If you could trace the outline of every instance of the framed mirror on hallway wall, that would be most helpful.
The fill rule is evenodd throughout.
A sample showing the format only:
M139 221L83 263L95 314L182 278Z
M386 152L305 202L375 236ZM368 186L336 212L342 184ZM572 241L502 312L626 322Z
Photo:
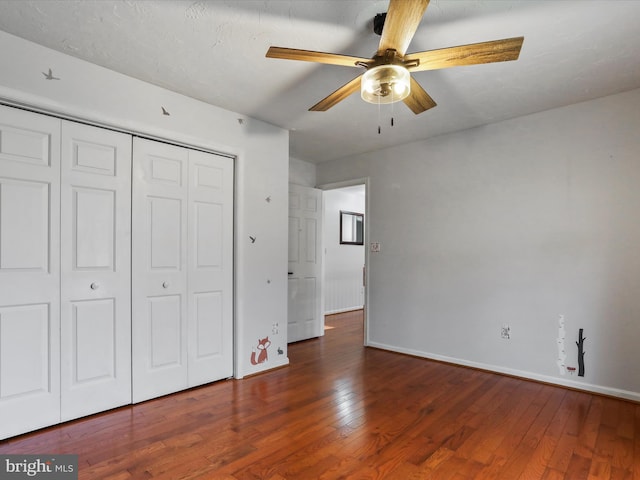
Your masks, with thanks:
M347 245L364 245L364 214L360 213L345 211L340 210L340 244Z

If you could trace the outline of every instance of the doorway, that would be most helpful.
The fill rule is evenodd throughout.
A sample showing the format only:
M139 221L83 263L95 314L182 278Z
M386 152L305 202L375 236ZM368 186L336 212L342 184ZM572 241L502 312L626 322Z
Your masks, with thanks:
M362 310L364 340L366 346L367 302L367 242L369 227L367 209L367 179L357 180L319 186L323 191L323 299L323 316ZM358 231L362 225L364 229L364 236L360 235ZM349 225L354 224L354 229L350 232Z

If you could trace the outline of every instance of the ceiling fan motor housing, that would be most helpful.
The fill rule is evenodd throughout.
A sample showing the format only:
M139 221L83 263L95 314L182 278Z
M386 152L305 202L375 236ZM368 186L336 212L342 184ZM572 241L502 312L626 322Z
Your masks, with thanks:
M380 36L382 35L382 33L387 13L379 13L374 17L373 22L373 27L374 33Z

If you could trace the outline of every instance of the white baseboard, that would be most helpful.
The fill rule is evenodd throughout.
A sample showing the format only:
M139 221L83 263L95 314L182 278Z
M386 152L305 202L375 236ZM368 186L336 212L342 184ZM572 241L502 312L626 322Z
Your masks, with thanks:
M553 377L520 370L506 368L494 365L475 362L465 360L416 350L407 349L375 342L368 342L367 346L390 351L443 362L488 371L559 386L620 398L640 403L640 393L609 387Z
M363 308L362 304L361 306L354 306L333 310L331 310L324 312L324 315L329 315L341 313L344 313L363 309Z
M288 357L281 357L274 361L270 361L270 360L255 367L250 371L243 374L237 374L233 377L236 379L241 379L246 377L251 376L271 370L285 366L289 365L289 361Z

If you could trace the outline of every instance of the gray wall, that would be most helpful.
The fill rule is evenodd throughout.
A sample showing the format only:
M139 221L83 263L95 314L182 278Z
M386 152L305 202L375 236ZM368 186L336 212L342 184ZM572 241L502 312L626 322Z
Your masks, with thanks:
M369 242L381 242L381 253L369 253L369 344L390 349L640 400L640 220L640 89L621 94L338 161L320 164L317 169L318 184L369 177ZM566 366L576 366L578 329L584 328L586 373L584 377L567 374ZM511 326L511 340L500 338L503 324ZM561 365L561 349L566 351L565 367ZM562 314L565 329L558 324Z

